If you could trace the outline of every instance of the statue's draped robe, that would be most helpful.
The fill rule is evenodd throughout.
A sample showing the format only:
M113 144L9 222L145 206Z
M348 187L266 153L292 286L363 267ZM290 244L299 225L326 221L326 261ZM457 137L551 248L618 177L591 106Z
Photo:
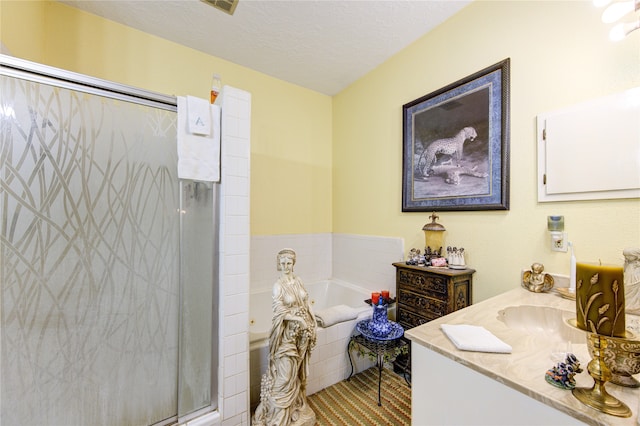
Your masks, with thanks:
M262 398L254 416L254 424L287 425L293 422L299 414L309 411L306 399L306 381L308 374L311 349L315 346L316 336L316 324L309 302L307 293L301 281L296 277L289 279L282 277L274 287L272 328L269 340L270 346L270 353L268 367L266 374L271 387L268 398Z

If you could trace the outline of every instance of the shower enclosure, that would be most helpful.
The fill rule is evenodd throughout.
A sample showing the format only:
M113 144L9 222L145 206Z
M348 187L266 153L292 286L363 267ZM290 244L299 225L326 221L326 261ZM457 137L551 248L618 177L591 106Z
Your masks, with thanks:
M176 99L0 55L0 398L0 424L77 425L134 425L169 424L217 409L217 303L217 212L218 185L177 179Z

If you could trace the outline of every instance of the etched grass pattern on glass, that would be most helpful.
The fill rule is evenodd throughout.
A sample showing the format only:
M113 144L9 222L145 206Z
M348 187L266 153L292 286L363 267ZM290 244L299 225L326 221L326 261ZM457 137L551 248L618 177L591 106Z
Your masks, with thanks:
M1 391L0 424L148 424L175 415L178 330L178 183L176 174L175 113L127 102L10 77L1 76L2 103L0 160L1 262Z

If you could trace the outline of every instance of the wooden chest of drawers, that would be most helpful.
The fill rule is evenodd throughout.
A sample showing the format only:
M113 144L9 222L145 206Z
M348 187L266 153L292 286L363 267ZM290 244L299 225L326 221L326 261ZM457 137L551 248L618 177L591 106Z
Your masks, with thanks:
M470 305L472 301L472 276L475 270L471 269L456 270L445 268L436 268L408 265L403 262L393 263L396 268L396 321L406 329L412 328Z

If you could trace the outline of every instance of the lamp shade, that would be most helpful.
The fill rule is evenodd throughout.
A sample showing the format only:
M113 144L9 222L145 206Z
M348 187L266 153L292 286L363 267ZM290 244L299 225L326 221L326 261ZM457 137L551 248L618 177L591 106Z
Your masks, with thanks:
M444 231L446 231L445 227L436 221L439 217L434 213L428 218L432 219L432 222L426 224L422 228L425 234L425 244L427 251L436 253L439 255L442 248L444 244Z

